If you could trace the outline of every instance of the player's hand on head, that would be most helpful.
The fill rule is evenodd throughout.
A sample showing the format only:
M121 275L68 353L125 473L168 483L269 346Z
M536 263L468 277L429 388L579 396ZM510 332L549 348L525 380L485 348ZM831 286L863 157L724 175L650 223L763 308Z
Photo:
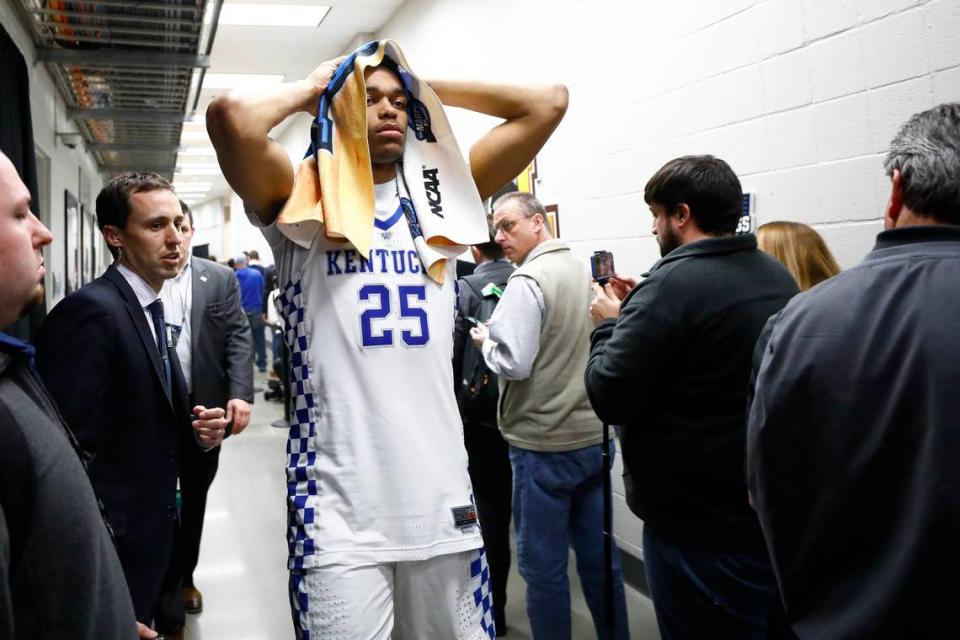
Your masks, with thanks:
M321 64L308 75L305 81L314 91L307 105L304 105L304 110L308 111L312 115L316 116L319 97L326 88L340 64L346 59L346 56L341 56L330 60L326 61Z

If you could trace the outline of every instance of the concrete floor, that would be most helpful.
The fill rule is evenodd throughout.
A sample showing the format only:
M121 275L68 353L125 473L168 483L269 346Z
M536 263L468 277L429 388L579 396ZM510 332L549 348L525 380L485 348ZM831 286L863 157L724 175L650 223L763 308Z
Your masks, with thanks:
M188 615L187 636L190 640L282 640L294 637L287 598L285 485L284 476L286 431L270 425L282 415L281 403L264 401L259 392L251 423L243 433L227 441L220 459L220 468L209 495L199 566L195 573L195 582L204 595L204 611L198 615ZM659 640L652 604L645 596L628 586L627 597L631 636L635 640ZM524 584L514 565L511 571L507 610L509 630L506 639L521 640L532 638L524 608ZM592 622L581 592L576 572L571 570L573 639L595 638ZM258 386L266 386L259 377Z

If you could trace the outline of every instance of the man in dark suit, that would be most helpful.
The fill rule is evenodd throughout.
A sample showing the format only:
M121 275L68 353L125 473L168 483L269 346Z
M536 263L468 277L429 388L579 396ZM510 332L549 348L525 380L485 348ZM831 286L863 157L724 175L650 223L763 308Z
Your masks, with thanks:
M89 472L97 495L103 503L139 621L149 622L171 557L177 520L176 493L179 460L186 447L209 449L222 443L226 421L223 409L189 405L180 365L166 335L159 293L164 281L178 273L182 241L180 227L184 215L169 182L154 173L126 173L110 181L97 197L97 222L116 261L102 276L60 302L47 317L36 340L38 369L60 410L90 458Z
M227 433L238 434L246 428L250 418L250 405L253 401L253 340L248 322L241 305L239 285L232 269L189 254L194 232L193 216L188 206L180 202L184 217L181 228L183 239L182 260L179 275L165 282L161 293L167 323L175 337L175 347L182 366L191 402L207 406L226 407ZM193 448L186 448L181 461L180 483L182 496L181 527L177 543L182 595L178 589L169 605L171 618L183 623L184 609L191 614L202 611L202 595L194 586L193 573L198 560L207 493L218 468L219 448L206 452Z

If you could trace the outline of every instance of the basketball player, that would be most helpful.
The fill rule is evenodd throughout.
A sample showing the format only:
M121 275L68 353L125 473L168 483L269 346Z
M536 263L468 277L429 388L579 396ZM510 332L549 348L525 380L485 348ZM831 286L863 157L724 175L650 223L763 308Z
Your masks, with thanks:
M315 115L318 99L338 66L339 59L323 63L304 80L258 96L230 94L214 100L207 113L208 129L226 179L243 200L272 247L281 281L280 303L285 317L295 397L288 449L288 478L290 595L295 627L299 638L493 638L489 585L472 498L460 420L450 379L455 298L455 260L449 260L442 285L426 277L399 201L405 187L396 177L408 130L407 97L399 78L384 66L366 69L366 118L375 194L375 227L370 255L360 255L352 245L327 238L321 229L310 242L292 242L273 223L292 190L294 171L286 151L267 134L289 116L303 111ZM429 84L444 103L504 119L470 148L469 163L480 198L485 199L524 170L558 125L567 107L567 90L561 85L537 86L431 80Z

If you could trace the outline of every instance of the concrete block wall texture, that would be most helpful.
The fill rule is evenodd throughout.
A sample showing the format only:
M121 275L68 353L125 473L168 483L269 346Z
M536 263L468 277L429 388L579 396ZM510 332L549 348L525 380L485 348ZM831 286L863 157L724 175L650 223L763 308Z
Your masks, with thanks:
M561 81L570 87L570 105L565 120L538 157L538 194L545 202L559 205L561 234L584 259L596 249L613 250L619 272L641 275L659 257L642 191L647 180L665 161L686 153L710 153L726 159L755 198L758 223L784 219L810 223L819 230L843 267L855 265L872 248L890 188L882 167L883 152L899 125L912 114L946 101L960 101L960 0L545 0L466 2L435 0L409 0L376 36L397 39L417 73L424 77L452 77L534 82ZM641 523L627 511L617 482L616 521L619 541L626 550L639 554ZM464 150L496 121L453 109L451 119Z

